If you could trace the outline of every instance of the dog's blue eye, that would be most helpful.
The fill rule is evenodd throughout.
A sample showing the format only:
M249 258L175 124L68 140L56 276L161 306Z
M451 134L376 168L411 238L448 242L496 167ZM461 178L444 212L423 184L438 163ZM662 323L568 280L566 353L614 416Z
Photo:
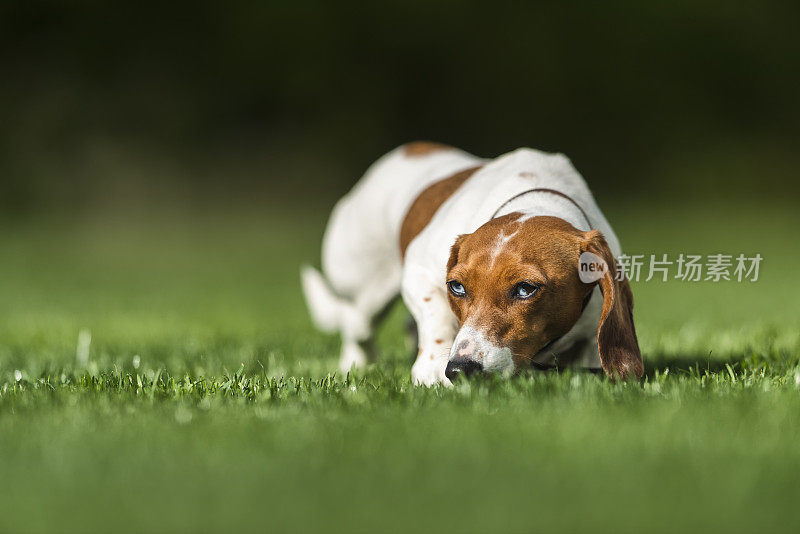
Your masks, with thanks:
M462 297L466 295L466 291L463 285L459 282L452 280L447 282L448 289L454 296L458 297Z
M513 298L522 299L526 299L531 297L538 291L538 287L531 284L527 282L520 282L514 286L511 293Z

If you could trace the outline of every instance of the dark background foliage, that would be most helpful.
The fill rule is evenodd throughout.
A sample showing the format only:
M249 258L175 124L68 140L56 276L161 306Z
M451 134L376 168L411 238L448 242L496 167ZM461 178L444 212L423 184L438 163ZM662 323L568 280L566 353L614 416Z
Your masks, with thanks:
M601 197L672 194L721 197L749 195L767 199L796 194L800 121L798 86L800 4L787 2L723 3L690 1L665 4L634 2L573 3L416 1L393 2L47 2L6 0L0 7L0 206L5 213L30 214L45 209L88 209L155 204L301 200L313 196L328 202L346 190L377 156L403 142L416 139L440 140L489 157L523 145L567 154Z

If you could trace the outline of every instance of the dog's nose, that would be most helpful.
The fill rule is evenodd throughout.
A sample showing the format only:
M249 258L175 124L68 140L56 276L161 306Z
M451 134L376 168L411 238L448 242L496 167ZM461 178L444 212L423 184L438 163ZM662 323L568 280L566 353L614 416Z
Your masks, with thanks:
M483 366L480 363L470 359L462 358L456 358L449 361L447 364L445 372L446 377L452 382L461 376L469 376L475 373L483 370Z

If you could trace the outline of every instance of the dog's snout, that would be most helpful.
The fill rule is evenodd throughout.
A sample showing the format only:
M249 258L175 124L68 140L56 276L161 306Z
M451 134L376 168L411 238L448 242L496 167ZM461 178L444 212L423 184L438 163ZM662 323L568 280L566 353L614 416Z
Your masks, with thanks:
M456 356L466 359L474 354L476 347L475 341L472 339L464 339L456 346Z
M469 376L475 373L483 370L483 366L480 363L470 359L464 358L456 358L449 361L446 367L445 374L447 378L451 381L457 380L460 376Z

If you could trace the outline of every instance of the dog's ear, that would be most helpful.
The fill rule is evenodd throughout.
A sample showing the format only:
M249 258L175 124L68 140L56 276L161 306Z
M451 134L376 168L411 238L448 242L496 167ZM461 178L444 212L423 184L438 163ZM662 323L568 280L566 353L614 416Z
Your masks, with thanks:
M457 264L460 247L467 236L467 234L460 234L456 239L451 247L450 251L450 255L447 264L446 272L449 273L452 268Z
M629 283L622 272L618 280L615 260L605 239L599 231L593 230L585 234L585 240L582 246L582 252L590 252L602 258L607 266L603 275L597 282L603 295L603 305L597 333L598 348L602 366L605 372L612 380L620 379L639 378L643 375L643 364L633 321L633 298Z

